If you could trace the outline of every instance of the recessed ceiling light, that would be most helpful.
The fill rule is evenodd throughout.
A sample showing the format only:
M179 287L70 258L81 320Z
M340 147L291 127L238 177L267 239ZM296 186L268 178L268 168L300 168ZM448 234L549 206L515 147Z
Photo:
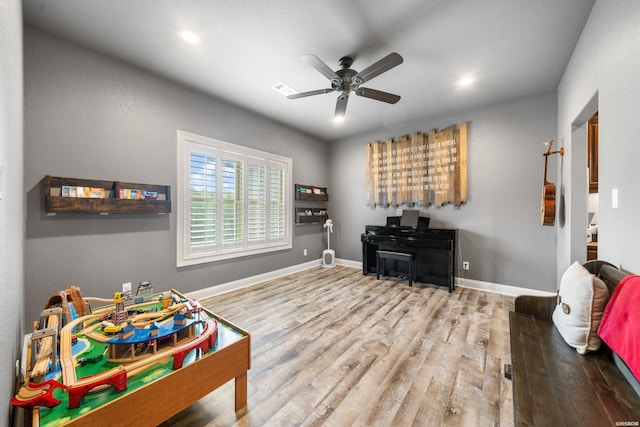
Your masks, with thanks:
M184 41L190 44L197 45L201 43L201 37L196 33L192 31L188 30L181 30L178 34Z
M458 86L463 87L471 85L474 81L475 80L471 77L467 77L458 81Z
M345 119L344 115L336 115L335 117L334 115L333 122L336 123L343 123Z
M279 82L273 86L272 87L274 90L280 93L285 96L289 96L289 95L298 93L299 92L284 83L283 82Z

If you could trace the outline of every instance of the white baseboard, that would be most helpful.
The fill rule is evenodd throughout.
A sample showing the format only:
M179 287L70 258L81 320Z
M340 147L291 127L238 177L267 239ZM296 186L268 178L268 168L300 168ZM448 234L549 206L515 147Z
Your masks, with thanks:
M192 299L201 299L243 288L262 282L309 269L321 265L321 259L317 259L312 261L257 275L222 284L185 293L186 296Z
M254 285L258 283L306 270L321 265L323 260L319 259L273 271L206 288L186 293L186 296L193 299L201 299L225 293ZM529 295L542 296L552 296L556 295L555 293L488 282L456 277L456 285L463 287L502 294L512 296ZM362 270L362 262L337 258L335 264Z
M337 258L336 260L336 264L348 267L356 268L362 270L362 262Z
M526 295L545 296L555 296L556 293L512 286L494 283L456 277L456 285L459 286L507 295L514 296ZM336 259L337 264L355 268L362 269L362 262L340 259Z
M456 277L456 285L458 286L492 292L512 296L528 295L541 296L555 296L557 293L513 286L481 281L470 279Z

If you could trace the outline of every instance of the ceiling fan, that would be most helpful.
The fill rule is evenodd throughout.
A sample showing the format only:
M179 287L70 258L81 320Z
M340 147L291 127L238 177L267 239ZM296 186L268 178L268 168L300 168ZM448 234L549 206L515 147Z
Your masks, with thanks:
M363 70L358 72L350 68L353 62L352 58L348 56L342 57L339 61L341 69L334 71L315 55L309 54L301 58L331 81L331 88L321 89L289 95L286 98L293 99L328 93L335 91L341 93L337 100L334 119L340 119L344 117L348 100L349 94L353 91L356 95L392 104L397 103L401 97L397 95L369 88L361 87L361 85L396 66L403 62L402 56L395 52L393 52Z

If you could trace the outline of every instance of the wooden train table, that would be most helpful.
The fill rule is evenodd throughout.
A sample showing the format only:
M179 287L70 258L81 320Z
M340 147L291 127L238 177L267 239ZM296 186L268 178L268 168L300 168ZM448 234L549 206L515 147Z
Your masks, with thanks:
M114 337L95 343L91 325L99 324L100 312L82 318L65 326L59 333L61 373L55 378L64 386L52 387L43 381L44 401L61 401L54 407L38 406L26 412L25 426L72 426L133 424L156 425L171 417L229 381L235 379L235 411L245 408L247 401L247 372L250 368L250 334L207 309L200 307L197 320L173 318L154 328L144 329L155 338L144 337L136 341L133 332L127 336ZM193 303L176 291L172 291L187 303ZM119 363L128 357L133 360ZM36 392L28 387L27 392ZM47 377L48 383L55 384ZM76 326L82 322L83 328ZM81 350L76 348L81 342Z

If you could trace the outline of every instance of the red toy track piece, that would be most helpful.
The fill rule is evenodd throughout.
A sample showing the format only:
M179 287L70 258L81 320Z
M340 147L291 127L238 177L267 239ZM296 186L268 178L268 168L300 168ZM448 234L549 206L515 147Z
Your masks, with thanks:
M127 387L127 371L122 366L111 370L106 373L89 376L82 379L75 385L68 388L69 392L69 409L71 409L79 407L81 399L92 389L103 384L108 384L114 386L118 392L124 391ZM95 381L91 380L96 377Z
M202 349L203 353L207 353L213 346L217 337L218 327L218 322L213 319L205 323L205 328L202 333L201 336L192 341L193 344L173 354L173 370L178 369L182 367L184 359L189 352L196 348Z
M53 397L52 392L57 388L68 389L65 385L53 380L49 380L42 383L30 383L20 388L19 392L11 400L11 404L22 407L28 407L43 406L51 408L57 406L61 401Z

